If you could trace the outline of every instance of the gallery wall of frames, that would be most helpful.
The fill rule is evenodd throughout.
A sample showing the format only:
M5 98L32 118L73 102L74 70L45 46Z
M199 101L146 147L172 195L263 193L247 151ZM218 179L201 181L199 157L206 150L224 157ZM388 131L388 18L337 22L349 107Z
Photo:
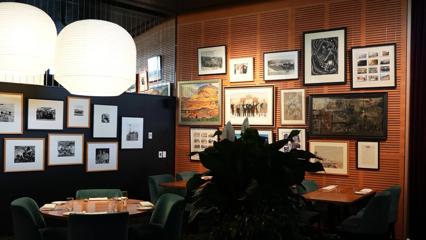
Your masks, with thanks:
M324 158L325 173L308 174L307 178L313 179L323 186L334 184L346 186L365 187L380 190L396 184L404 186L406 105L407 5L407 0L362 0L292 1L273 1L232 7L178 16L177 23L177 95L179 99L176 134L176 172L190 170L205 171L197 158L188 154L192 151L199 151L211 145L214 140L209 137L215 128L222 128L229 120L237 130L246 116L251 125L262 131L262 135L275 141L286 137L292 129L300 129L301 133L293 143L284 147L281 151L289 151L294 148L309 150ZM401 197L397 235L402 235L404 197Z

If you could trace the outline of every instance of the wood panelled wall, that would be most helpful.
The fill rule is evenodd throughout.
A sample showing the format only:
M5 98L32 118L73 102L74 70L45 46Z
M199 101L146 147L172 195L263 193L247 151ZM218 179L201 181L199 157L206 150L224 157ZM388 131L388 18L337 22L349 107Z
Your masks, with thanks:
M178 16L177 29L177 81L221 78L224 86L230 86L229 75L198 76L197 59L197 48L206 46L227 45L227 60L239 57L254 57L255 81L242 84L232 83L232 86L245 85L265 85L263 78L263 52L303 49L303 32L343 27L347 27L347 71L346 75L347 81L345 85L303 86L303 50L300 59L299 80L268 81L276 86L275 125L272 129L277 139L277 128L290 126L280 126L280 89L305 88L307 94L365 92L388 92L388 138L380 143L380 171L356 170L356 140L349 140L348 176L310 174L306 177L316 180L321 186L332 184L372 188L376 190L382 190L392 185L398 184L404 187L405 139L406 88L407 26L407 0L284 0L282 1L271 1L223 9L219 9ZM389 90L350 90L350 49L353 47L386 43L397 43L397 88ZM189 127L176 125L176 158L175 166L176 172L192 170L203 171L203 167L198 162L190 161L188 155L190 151ZM403 235L404 191L401 196L397 229L399 240Z

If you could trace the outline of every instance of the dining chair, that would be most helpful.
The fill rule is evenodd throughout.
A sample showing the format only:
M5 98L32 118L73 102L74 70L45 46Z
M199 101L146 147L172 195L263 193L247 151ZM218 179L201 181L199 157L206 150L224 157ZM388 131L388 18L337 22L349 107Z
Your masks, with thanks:
M193 171L184 171L186 172L182 172L176 173L176 180L178 181L183 180L187 181L191 178L197 173Z
M306 203L306 208L300 212L300 218L302 225L311 225L316 223L318 226L318 228L321 228L321 213L315 208L313 203L311 202L307 202L306 200L305 205ZM319 187L317 183L315 181L311 180L304 179L300 185L296 186L296 192L300 195L317 190Z
M66 228L52 227L47 227L46 223L42 215L39 210L37 203L31 198L27 197L23 197L12 201L10 205L13 222L14 232L15 235L14 238L16 240L67 240L67 233Z
M105 197L109 198L120 197L122 196L122 191L119 189L80 189L76 191L76 199L84 199L100 197Z
M318 189L319 189L319 185L313 180L310 180L304 179L301 184L302 185L297 186L297 191L299 194L303 194L314 191Z
M150 198L151 202L156 203L159 197L164 193L168 192L169 190L165 188L160 186L159 184L163 182L170 182L174 181L174 177L170 174L163 174L161 175L153 175L148 177L149 187Z
M401 191L401 187L397 185L389 187L384 191L386 191L390 192L391 196L390 208L389 219L388 224L389 222L389 228L391 239L394 240L396 239L395 232L395 224L397 220L398 214L399 200Z

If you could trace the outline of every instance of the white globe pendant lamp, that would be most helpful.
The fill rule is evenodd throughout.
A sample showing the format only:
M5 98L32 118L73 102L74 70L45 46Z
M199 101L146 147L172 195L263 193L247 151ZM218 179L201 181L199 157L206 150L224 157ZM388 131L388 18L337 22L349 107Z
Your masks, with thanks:
M59 33L56 47L54 68L55 72L54 78L71 93L76 95L97 96L115 96L119 95L125 91L135 82L136 62L136 48L134 40L128 32L119 25L107 21L99 20L80 20L68 25Z

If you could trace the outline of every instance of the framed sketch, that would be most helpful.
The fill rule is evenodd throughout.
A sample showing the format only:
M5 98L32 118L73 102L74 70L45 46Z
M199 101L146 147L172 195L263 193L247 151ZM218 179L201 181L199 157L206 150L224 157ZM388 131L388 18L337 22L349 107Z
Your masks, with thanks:
M371 141L358 141L357 144L357 168L360 169L366 169L379 170L379 142Z
M285 80L298 79L298 58L299 52L295 50L295 51L272 52L268 53L264 53L264 81L271 80Z
M148 59L148 81L151 82L157 81L162 79L162 69L161 56L154 56Z
M292 130L298 130L300 131L299 135L293 137L293 142L288 142L284 147L280 149L280 151L285 152L289 152L294 149L301 150L306 150L306 130L304 129L295 129L283 128L279 128L278 131L278 140L280 140L287 139Z
M313 153L322 159L321 162L325 170L325 174L331 174L348 175L348 142L339 142L317 141L309 141L309 151Z
M264 139L265 139L265 143L269 144L273 143L273 134L272 130L258 130L258 135ZM235 130L235 135L237 139L241 137L241 130Z
M98 105L94 104L94 114L93 119L94 123L93 130L93 138L117 138L117 117L118 107L109 105Z
M305 123L306 104L305 99L305 89L286 89L281 91L281 125L304 125Z
M147 73L146 71L143 71L138 74L138 93L141 93L147 90L148 90L148 86Z
M23 134L23 94L19 93L8 93L0 92L0 134Z
M142 149L143 147L143 126L144 120L143 118L129 117L122 117L122 121L121 142L121 148L124 149Z
M216 46L212 47L206 47L198 49L198 74L201 75L222 74L226 74L226 46Z
M215 80L195 81L179 81L178 84L179 112L179 124L184 125L221 125L221 118L222 110L221 112L222 102L222 84L220 79Z
M143 93L153 95L167 96L171 96L171 83L169 82L165 83L163 83L152 85L151 83L148 90Z
M84 134L48 134L48 165L70 165L83 164L83 152Z
M63 118L64 112L63 107L63 101L52 100L32 99L28 99L28 130L63 130Z
M339 29L335 29L322 31L308 32L304 32L304 76L304 85L327 84L344 84L346 79L345 80L346 38L346 28Z
M87 151L86 149L87 156L86 171L89 172L110 171L114 171L118 170L118 142L87 142Z
M190 131L190 142L191 146L190 151L193 152L200 152L209 147L213 146L213 142L217 141L217 136L213 136L217 129L211 128L191 128ZM199 161L200 159L198 154L195 154L190 157L191 160L195 160Z
M74 97L68 96L67 99L67 127L70 128L90 128L90 106L91 101L90 98L80 97Z
M352 69L352 89L384 88L396 88L396 44L389 44L387 45L374 45L363 47L356 47L352 48L352 59L351 63Z
M225 88L224 93L225 122L231 121L232 125L241 125L247 116L251 125L258 126L274 126L274 86L270 85L265 86L229 87Z
M254 76L253 57L248 57L246 58L242 58L230 59L229 63L230 75L230 82L238 82L253 81L254 79L253 74Z
M14 172L37 171L44 171L44 138L4 138L4 172Z

